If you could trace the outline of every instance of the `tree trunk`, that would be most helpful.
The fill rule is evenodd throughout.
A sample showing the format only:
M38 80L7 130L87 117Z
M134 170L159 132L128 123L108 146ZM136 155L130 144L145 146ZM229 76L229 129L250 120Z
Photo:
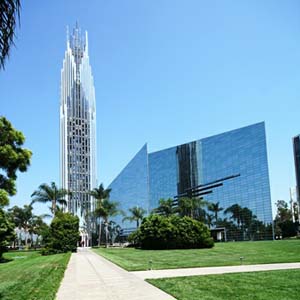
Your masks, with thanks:
M105 222L105 238L106 248L108 248L108 224L106 220Z
M56 208L56 202L54 198L52 201L52 212L55 216Z
M101 244L101 218L99 218L99 232L98 243L99 248Z
M25 239L25 246L27 250L28 244L28 238L27 229L28 228L24 227Z

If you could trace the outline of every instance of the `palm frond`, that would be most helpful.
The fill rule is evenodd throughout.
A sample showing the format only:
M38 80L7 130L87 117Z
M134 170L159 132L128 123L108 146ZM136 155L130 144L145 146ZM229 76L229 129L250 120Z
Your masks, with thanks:
M15 28L17 21L20 21L20 10L21 6L20 4L20 0L0 0L0 68L4 69L4 64L6 59L9 55L11 45L14 44L13 40L15 36Z

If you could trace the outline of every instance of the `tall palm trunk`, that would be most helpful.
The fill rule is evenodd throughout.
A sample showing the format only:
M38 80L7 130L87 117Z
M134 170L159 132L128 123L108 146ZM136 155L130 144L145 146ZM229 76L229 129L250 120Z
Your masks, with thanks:
M54 215L56 211L56 203L55 199L52 199L52 211Z
M99 216L99 230L98 243L99 248L101 244L101 219Z
M108 248L108 232L109 234L108 229L108 222L109 221L105 220L105 240L106 248Z
M28 245L28 233L27 226L24 226L25 240L25 246L27 249Z

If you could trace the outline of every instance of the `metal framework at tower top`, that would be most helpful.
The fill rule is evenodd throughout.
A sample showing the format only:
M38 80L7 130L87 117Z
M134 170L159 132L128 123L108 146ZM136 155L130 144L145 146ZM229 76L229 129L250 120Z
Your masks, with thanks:
M60 173L61 187L71 192L67 197L67 211L77 215L82 219L94 208L93 200L89 194L89 191L96 187L96 115L95 92L93 78L88 53L88 36L86 31L84 37L77 23L70 36L67 28L67 47L61 72L61 88L60 111Z

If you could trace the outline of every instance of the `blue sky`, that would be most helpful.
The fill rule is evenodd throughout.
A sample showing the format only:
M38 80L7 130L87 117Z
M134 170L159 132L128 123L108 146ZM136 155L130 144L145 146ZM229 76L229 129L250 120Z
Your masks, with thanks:
M5 116L26 135L26 146L33 151L32 164L27 172L18 176L17 184L18 194L11 199L11 205L22 205L29 202L31 193L43 182L59 181L59 118L60 72L66 44L66 25L73 27L77 19L82 29L88 30L90 58L95 82L97 109L98 166L99 181L107 186L128 162L144 143L148 142L149 150L154 151L262 121L266 121L266 126L272 200L289 199L289 187L295 184L291 137L300 133L299 111L300 91L300 1L251 0L247 1L213 0L207 1L145 0L45 1L22 1L21 26L17 31L16 47L12 49L5 71L0 71L0 114Z

